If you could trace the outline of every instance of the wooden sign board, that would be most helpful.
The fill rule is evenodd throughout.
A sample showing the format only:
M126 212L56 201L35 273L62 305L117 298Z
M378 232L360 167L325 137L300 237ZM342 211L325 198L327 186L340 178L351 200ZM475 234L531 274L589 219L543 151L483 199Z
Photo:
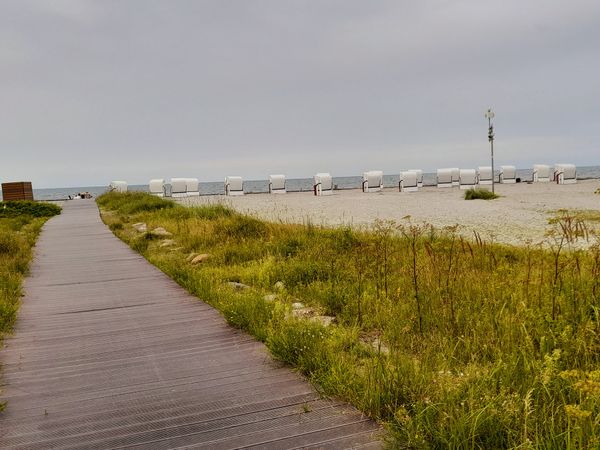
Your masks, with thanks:
M20 200L33 200L33 195L32 186L31 182L12 182L10 183L2 183L2 191L3 201Z

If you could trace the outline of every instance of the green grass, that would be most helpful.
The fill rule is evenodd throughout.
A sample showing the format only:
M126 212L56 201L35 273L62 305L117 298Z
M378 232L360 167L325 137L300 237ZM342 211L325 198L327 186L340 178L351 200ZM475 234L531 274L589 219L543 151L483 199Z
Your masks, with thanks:
M570 248L574 240L582 237L580 221L565 215L558 218L546 249L541 246L513 247L466 241L452 228L443 233L423 224L379 222L371 232L262 222L219 206L187 208L147 196L131 196L133 206L126 195L106 194L98 199L106 223L121 238L193 294L219 309L230 324L248 331L266 344L274 356L297 368L326 394L343 398L389 427L393 447L419 448L598 448L600 441L600 246L597 241L586 251ZM328 327L290 314L293 302L302 302L320 314L335 316L336 323ZM174 245L161 247L161 239L148 239L130 226L136 222L146 222L149 230L160 225L173 233ZM191 252L211 254L202 264L192 265L186 260ZM239 291L227 286L226 281L238 281L252 288Z
M488 200L495 199L499 197L498 195L490 191L485 189L480 189L472 188L467 190L466 189L464 196L465 200L472 200L479 199Z
M22 293L22 281L27 272L32 253L32 248L44 222L50 217L61 212L59 207L52 204L27 202L0 202L0 346L4 336L12 331L16 317ZM0 411L4 408L4 404L0 403Z

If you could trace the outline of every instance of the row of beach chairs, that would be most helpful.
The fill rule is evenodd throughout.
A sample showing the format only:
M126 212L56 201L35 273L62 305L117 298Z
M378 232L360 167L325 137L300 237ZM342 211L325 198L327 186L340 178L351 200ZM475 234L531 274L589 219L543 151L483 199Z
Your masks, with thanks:
M493 177L492 168L488 166L483 166L476 169L443 168L437 170L436 179L436 184L438 188L458 187L462 189L469 189L478 186L492 184ZM553 181L559 184L572 184L577 182L577 172L574 164L556 164L552 171L550 165L533 165L532 182L548 182ZM186 197L199 196L199 182L197 178L172 178L170 182L170 193L172 197ZM423 171L418 168L400 172L399 190L403 192L414 192L423 186ZM383 171L377 170L372 170L363 173L362 192L378 192L383 190ZM313 191L315 196L330 195L334 191L333 179L330 173L317 173L313 178ZM239 176L227 176L224 183L225 195L234 196L244 195L244 185L243 178ZM269 176L269 193L276 194L282 194L287 192L285 175L279 174ZM498 182L502 184L512 184L517 182L517 172L515 166L500 166ZM149 193L163 198L167 192L165 179L152 179L149 183ZM122 192L127 192L127 183L123 181L112 181L110 185L110 190Z
M197 178L172 178L170 182L170 195L175 198L199 196L199 182ZM334 188L332 176L328 173L317 173L314 177L314 184L313 186L314 194L319 196L332 194ZM224 189L227 196L235 196L244 195L243 177L238 176L229 176L225 178ZM269 193L276 194L282 194L287 192L285 175L279 174L269 176ZM154 195L161 197L165 196L167 192L167 185L164 179L152 179L149 183L149 192ZM109 186L109 190L120 192L127 192L128 188L127 182L123 181L112 181Z

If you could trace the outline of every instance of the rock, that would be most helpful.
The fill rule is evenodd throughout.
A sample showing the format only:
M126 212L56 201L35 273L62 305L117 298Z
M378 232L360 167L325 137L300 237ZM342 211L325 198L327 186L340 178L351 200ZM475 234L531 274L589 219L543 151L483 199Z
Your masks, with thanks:
M251 287L247 285L239 282L230 281L226 283L228 284L227 285L238 291L245 290L250 288Z
M296 310L299 309L301 309L305 307L303 303L299 302L295 302L293 303L292 304L292 308Z
M335 317L331 316L324 316L318 315L320 316L315 316L310 318L310 320L319 323L324 326L326 327L330 325L334 322L335 322Z
M207 254L200 254L196 256L191 260L191 264L195 265L201 263L210 258L211 255Z
M198 257L198 254L193 252L189 254L186 259L187 262L191 262L197 255Z
M150 232L153 236L162 237L168 237L172 236L172 233L168 232L168 231L161 227L157 227Z
M293 309L292 314L290 314L294 317L299 318L310 318L316 316L316 312L313 308L307 307L303 308L297 309Z
M382 354L389 355L390 351L389 347L383 343L381 342L379 338L377 338L372 342L371 346L377 351L380 351Z
M166 239L161 242L160 247L166 247L174 245L174 240L170 239Z
M278 281L274 284L274 288L279 291L283 291L285 289L285 285L282 281Z
M273 302L277 299L277 295L275 294L268 294L263 297L263 299L267 302Z
M147 227L146 223L145 223L139 222L141 223L136 223L131 226L137 231L141 233L143 233L147 232Z

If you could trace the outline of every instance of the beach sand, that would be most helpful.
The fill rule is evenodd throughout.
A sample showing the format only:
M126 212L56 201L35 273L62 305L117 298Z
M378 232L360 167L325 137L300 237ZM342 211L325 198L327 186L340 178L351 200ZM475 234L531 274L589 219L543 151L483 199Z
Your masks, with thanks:
M407 223L406 215L415 224L427 223L439 228L458 224L460 234L473 239L475 230L484 240L519 245L529 242L536 244L543 241L550 226L548 222L560 209L600 211L600 195L594 193L600 186L600 180L584 180L572 185L558 185L551 183L496 185L496 191L501 197L492 201L477 200L467 201L463 199L464 192L456 188L425 187L415 193L402 193L390 188L380 193L364 193L359 190L336 191L332 196L316 197L309 193L289 193L281 195L255 194L240 197L208 196L178 199L179 204L196 205L220 203L231 207L240 212L271 221L287 223L311 223L315 225L335 226L344 225L361 228L370 228L377 219ZM582 242L579 246L589 245Z

